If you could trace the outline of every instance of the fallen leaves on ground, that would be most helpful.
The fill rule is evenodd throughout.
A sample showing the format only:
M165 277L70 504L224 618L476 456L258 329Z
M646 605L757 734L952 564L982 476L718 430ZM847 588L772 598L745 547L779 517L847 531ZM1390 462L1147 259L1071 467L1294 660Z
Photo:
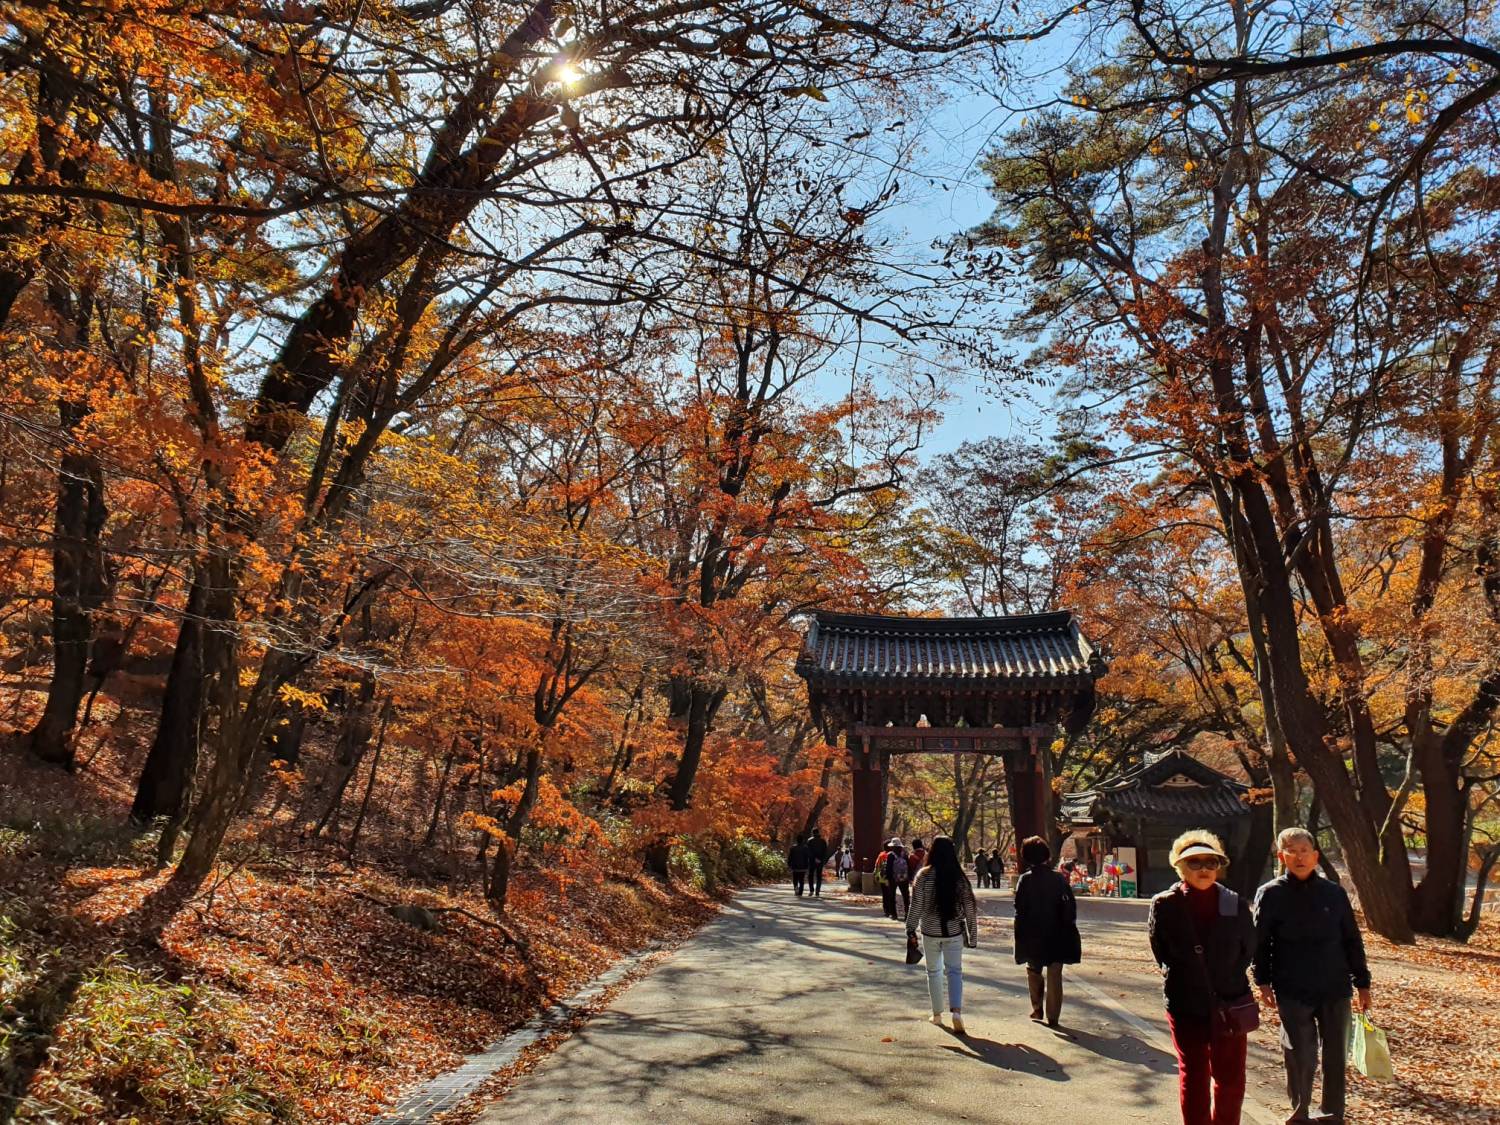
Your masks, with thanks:
M495 920L480 894L460 888L451 893L374 866L349 867L329 849L309 845L298 854L257 851L163 921L152 922L149 904L168 876L150 871L140 848L110 833L98 849L113 862L91 862L91 854L57 854L58 841L19 834L0 869L0 914L17 920L6 940L21 956L0 964L0 988L57 983L56 1021L41 1043L47 1060L30 1076L19 1120L43 1120L50 1108L72 1106L90 1120L263 1122L289 1120L345 1125L366 1122L420 1082L453 1066L592 978L621 956L661 939L680 939L712 914L717 904L703 895L632 874L596 869L517 872L506 915ZM438 912L439 928L430 933L395 918L384 904L416 904ZM37 822L70 826L77 810L39 807ZM163 1019L136 1017L152 1003L169 1005ZM203 1105L180 1104L180 1089L198 1088ZM28 977L44 961L57 969ZM117 1053L118 1067L100 1060Z

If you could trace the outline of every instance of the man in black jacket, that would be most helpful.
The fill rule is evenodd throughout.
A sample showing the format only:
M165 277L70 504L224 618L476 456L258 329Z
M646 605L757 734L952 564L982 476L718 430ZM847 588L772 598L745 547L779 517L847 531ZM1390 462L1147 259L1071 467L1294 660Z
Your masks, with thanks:
M820 897L823 873L828 857L828 846L821 836L816 827L806 840L809 855L808 872L808 890L813 896Z
M808 869L810 854L808 845L797 839L789 850L787 857L787 863L792 876L795 892L798 897L802 897L804 893L804 885Z
M1362 939L1346 891L1318 874L1319 855L1314 838L1304 829L1290 828L1280 834L1276 846L1287 873L1259 888L1255 904L1257 943L1253 974L1263 1002L1281 1013L1283 1054L1292 1109L1288 1122L1343 1122L1345 1101L1345 1062L1350 1019L1350 997L1357 989L1359 1010L1368 1011L1371 1004L1370 979ZM1323 1082L1319 1114L1311 1114L1312 1093L1321 1045Z

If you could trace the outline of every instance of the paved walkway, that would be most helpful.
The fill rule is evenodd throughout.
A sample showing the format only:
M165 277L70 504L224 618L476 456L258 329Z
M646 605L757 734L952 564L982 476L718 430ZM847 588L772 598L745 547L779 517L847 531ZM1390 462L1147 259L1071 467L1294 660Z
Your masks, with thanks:
M867 1124L975 1121L1026 1123L1085 1121L1172 1123L1177 1120L1175 1062L1166 1045L1153 981L1114 982L1102 969L1077 973L1058 1031L1029 1021L1024 973L1011 958L1008 923L986 922L979 950L965 953L965 1038L928 1024L924 969L903 964L904 931L865 902L849 902L835 889L822 899L797 899L788 887L760 887L742 893L703 931L571 1038L478 1119L488 1125L597 1122L615 1125L709 1125L721 1122ZM1134 942L1143 937L1143 903L1084 902L1082 911L1087 955L1091 932L1127 931ZM982 891L985 913L994 919L1009 915L1008 895ZM1245 1121L1269 1123L1278 1119L1252 1105Z

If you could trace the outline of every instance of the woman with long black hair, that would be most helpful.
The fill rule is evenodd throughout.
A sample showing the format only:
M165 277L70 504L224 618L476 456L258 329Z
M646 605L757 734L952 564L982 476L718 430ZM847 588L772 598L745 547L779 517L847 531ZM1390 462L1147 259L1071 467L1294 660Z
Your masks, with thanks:
M963 871L952 838L936 836L927 855L927 864L917 875L906 920L909 941L915 941L920 931L924 948L933 1023L942 1025L943 977L947 978L948 998L953 1030L960 1035L966 1033L962 1017L962 949L977 947L977 905L972 886Z

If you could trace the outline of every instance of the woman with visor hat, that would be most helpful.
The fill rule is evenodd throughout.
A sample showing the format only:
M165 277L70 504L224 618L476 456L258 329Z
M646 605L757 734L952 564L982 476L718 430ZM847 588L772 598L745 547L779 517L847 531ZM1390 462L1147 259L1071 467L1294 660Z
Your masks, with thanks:
M1182 880L1152 899L1149 917L1150 945L1162 973L1169 1026L1178 1061L1180 1106L1184 1125L1239 1125L1245 1092L1247 1035L1258 1023L1258 1012L1246 973L1255 952L1256 932L1250 903L1218 881L1229 862L1219 837L1201 828L1181 834L1171 846L1170 861Z

